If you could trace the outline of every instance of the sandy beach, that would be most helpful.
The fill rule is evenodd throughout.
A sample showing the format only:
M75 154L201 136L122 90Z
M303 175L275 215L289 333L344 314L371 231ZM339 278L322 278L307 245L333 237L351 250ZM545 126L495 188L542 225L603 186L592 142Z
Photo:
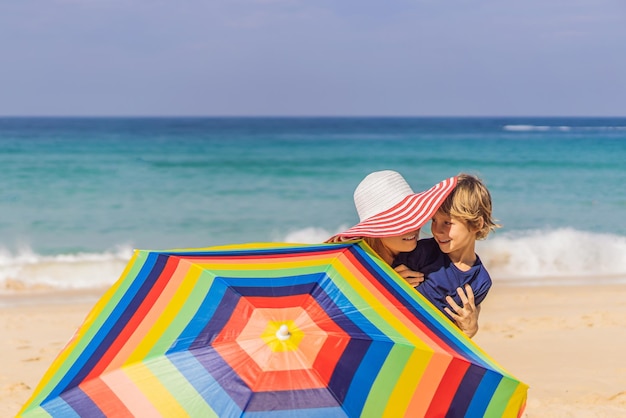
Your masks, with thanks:
M517 377L530 385L525 417L626 417L626 361L621 357L626 350L626 285L604 285L545 287L526 287L505 285L496 283L484 304L481 315L481 328L475 340L484 350ZM0 417L13 417L28 398L50 364L81 323L97 299L99 294L43 294L0 296L0 330L3 337L0 342Z

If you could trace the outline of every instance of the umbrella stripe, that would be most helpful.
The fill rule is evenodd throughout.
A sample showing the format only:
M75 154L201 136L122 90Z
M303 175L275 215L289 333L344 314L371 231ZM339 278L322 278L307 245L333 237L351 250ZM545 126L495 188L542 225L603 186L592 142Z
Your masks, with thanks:
M528 387L520 382L517 382L508 376L507 379L511 380L513 385L516 387L510 398L505 411L502 416L505 417L521 417L525 407L526 403L527 395L527 391Z
M170 362L166 361L160 361L156 367L149 368L150 362L154 367L156 362L148 361L144 363L137 363L131 367L127 367L120 369L124 371L130 381L137 387L144 397L154 408L158 412L159 416L182 417L189 416L189 412L179 403L186 397L177 397L176 394L180 394L179 390L174 391L170 390L172 385L182 385L184 379L181 379L177 372L171 375L165 374L170 370L166 365ZM145 415L144 410L136 410L134 416L140 416ZM167 386L165 381L170 382ZM167 376L167 380L162 378Z
M141 391L129 377L126 371L122 369L118 369L99 377L111 390L120 402L124 403L133 417L142 416L159 416L157 409L146 398Z
M429 409L427 411L426 416L445 416L446 412L449 408L452 400L469 366L467 362L457 358L453 358L448 367L430 403Z
M183 263L177 261L175 270L167 281L159 280L159 286L163 288L153 300L153 305L144 315L138 315L141 321L134 329L132 333L126 339L118 340L121 345L117 351L117 353L107 366L104 372L110 371L129 363L128 359L133 357L132 356L137 347L146 341L146 337L154 325L167 309L169 303L180 289L178 289L185 277L187 273Z
M433 355L432 353L425 353L419 350L413 350L410 357L408 358L400 375L396 382L394 390L390 393L384 415L390 416L396 416L400 413L404 414L408 409L411 400L417 392L417 387L423 382L434 377L427 368Z
M80 387L76 387L71 390L65 392L60 396L67 404L70 407L75 411L78 416L85 417L87 416L96 418L105 417L104 415L97 405L84 393Z
M372 385L378 374L378 371L388 357L392 345L390 341L389 344L373 344L362 359L362 364L372 367L362 367L357 368L353 377L349 388L343 401L343 405L349 416L364 416L363 408L368 397L374 394L371 389Z
M333 408L341 406L330 392L322 388L317 389L307 389L295 391L259 392L253 393L250 403L246 406L246 410L255 411L270 411L291 409L293 414L294 409L300 410L314 408Z
M417 417L426 416L429 405L428 399L432 399L437 391L450 364L451 358L443 352L435 352L430 358L427 366L424 372L424 376L420 379L419 383L415 389L405 410L410 411L412 415Z
M80 415L61 397L57 397L43 404L41 404L40 409L36 410L37 414L33 414L36 416L43 416L44 414L48 414L44 416L60 416L70 418L80 418Z
M104 416L129 417L133 416L126 406L116 395L110 387L100 378L97 378L81 383L80 387L85 395L89 397L99 408Z
M213 377L199 361L193 353L187 351L173 353L167 357L171 363L186 379L203 400L212 409L205 417L216 416L240 416L242 412L241 408L234 404L228 395Z
M462 379L456 392L450 403L449 411L460 416L465 416L471 402L485 374L486 370L487 369L471 364L470 365Z
M108 351L113 349L115 341L124 330L135 315L137 308L141 306L141 302L147 298L157 282L167 280L167 276L161 275L167 265L168 259L161 255L157 255L153 267L142 282L135 293L125 301L120 301L117 319L112 316L111 327L101 334L103 338L92 340L90 345L94 348L90 359L86 361L83 367L76 375L73 380L68 383L68 386L76 386L82 381L93 377L90 373L98 364L102 358ZM129 295L128 291L125 295Z
M136 332L138 327L145 318L161 295L162 292L168 283L168 278L172 276L178 265L178 260L174 258L166 258L164 266L159 275L159 279L155 281L143 299L138 305L129 319L121 330L117 334L115 338L103 353L84 380L91 379L112 368L116 368L121 366L123 362L112 362L129 340Z
M221 300L226 289L222 280L211 280L211 285L208 291L204 292L194 291L191 296L196 296L196 299L200 299L200 295L204 295L197 309L193 309L193 317L187 323L185 327L176 339L175 339L166 352L168 355L177 352L188 350L197 337L206 326L207 322L214 314L218 306L214 301ZM204 285L208 284L208 280L199 283ZM197 302L194 301L194 308Z
M466 416L470 417L477 416L485 416L486 410L492 398L493 393L495 392L503 376L491 370L487 370L484 375L478 388L467 409Z
M135 349L126 359L125 364L130 364L145 357L151 357L164 354L182 330L185 323L194 315L194 310L199 304L202 292L211 285L211 280L200 280L211 276L196 267L187 269L186 274L180 276L180 284L165 307L142 337Z
M369 396L363 408L363 414L366 416L383 416L385 410L389 405L395 412L399 412L395 407L388 404L389 399L391 399L393 394L399 387L400 378L405 370L405 367L412 355L416 352L412 347L399 345L395 344L392 349L384 364L381 368L375 381L371 388Z
M338 406L339 407L310 408L302 409L298 409L296 414L294 414L294 410L272 411L246 411L245 416L247 418L292 418L297 414L297 418L318 418L322 417L327 418L345 418L353 415L347 415L344 409Z
M485 416L492 417L516 417L521 408L525 400L525 388L520 383L506 377L499 382L497 389L494 393L488 406L485 413Z

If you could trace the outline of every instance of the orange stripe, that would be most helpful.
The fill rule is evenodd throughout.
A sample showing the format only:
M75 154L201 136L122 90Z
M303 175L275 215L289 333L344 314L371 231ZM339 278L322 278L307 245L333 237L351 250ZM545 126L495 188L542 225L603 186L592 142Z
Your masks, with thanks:
M406 411L410 411L412 416L420 417L426 415L429 405L428 400L433 398L442 379L451 361L449 356L438 353L434 353L429 362L419 383L415 389Z
M105 416L109 417L113 417L113 416L122 418L127 417L133 417L133 415L126 406L109 387L108 385L98 378L96 378L80 384L79 386L92 401L98 406Z
M104 374L101 378L109 387L113 391L115 396L123 403L133 416L140 417L160 417L162 415L140 389L135 381L130 379L123 370L119 369L110 373ZM146 386L148 389L151 383L151 376L147 376ZM112 416L116 416L114 413Z
M117 354L111 361L104 372L107 372L120 367L125 364L127 360L157 321L173 298L173 295L179 290L180 284L185 278L188 272L188 266L182 265L179 261L176 269L172 275L158 298L140 323L136 328L134 333L130 335L125 343L119 350Z
M92 379L102 374L119 352L130 337L135 331L161 293L173 271L175 270L178 260L174 258L169 258L162 272L147 295L141 302L126 325L121 331L85 379L86 380Z

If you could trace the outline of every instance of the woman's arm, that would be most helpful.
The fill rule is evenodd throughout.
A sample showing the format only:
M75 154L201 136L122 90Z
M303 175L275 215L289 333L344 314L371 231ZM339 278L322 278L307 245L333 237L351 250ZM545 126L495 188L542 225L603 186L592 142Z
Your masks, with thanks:
M423 273L417 272L410 269L405 265L401 264L394 268L394 270L408 282L411 286L415 287L419 285L420 283L424 281L424 277Z

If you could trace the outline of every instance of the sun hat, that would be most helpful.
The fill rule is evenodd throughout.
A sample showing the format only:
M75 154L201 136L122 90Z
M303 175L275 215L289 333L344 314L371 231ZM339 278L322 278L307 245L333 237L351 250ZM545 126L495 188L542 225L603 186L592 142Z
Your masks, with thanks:
M354 193L354 202L360 220L358 224L332 237L329 241L339 241L353 238L368 237L385 237L402 235L418 229L425 225L433 216L443 202L456 186L457 178L452 177L442 181L426 191L415 194L406 181L398 172L390 170L384 170L371 173L365 177L357 187Z

